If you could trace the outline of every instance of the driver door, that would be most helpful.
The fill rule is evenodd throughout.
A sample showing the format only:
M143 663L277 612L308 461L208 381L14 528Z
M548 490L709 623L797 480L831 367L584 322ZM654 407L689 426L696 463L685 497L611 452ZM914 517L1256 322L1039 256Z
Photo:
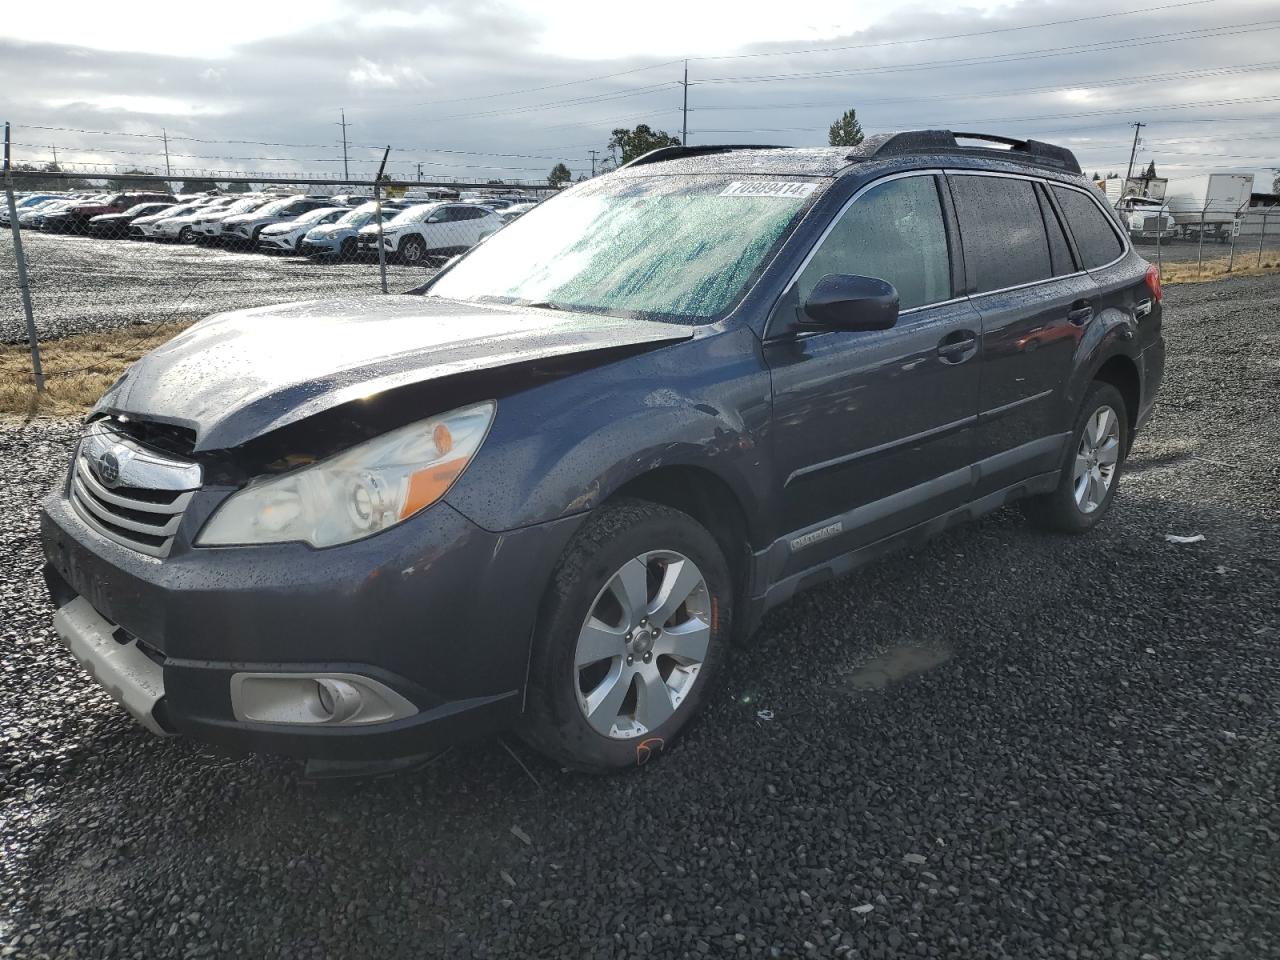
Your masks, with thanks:
M832 223L778 304L764 348L774 393L772 439L775 482L785 509L776 534L790 540L784 569L775 572L782 578L957 508L969 500L978 402L980 320L962 291L963 277L949 196L941 176L922 172L886 179L863 189ZM900 293L900 315L894 327L881 331L816 330L795 324L806 297L821 278L829 274L855 274L888 280Z

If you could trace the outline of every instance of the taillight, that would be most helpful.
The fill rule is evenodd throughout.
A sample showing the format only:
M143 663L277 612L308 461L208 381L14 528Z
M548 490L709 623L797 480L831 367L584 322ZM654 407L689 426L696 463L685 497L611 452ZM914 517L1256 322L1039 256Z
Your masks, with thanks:
M1155 265L1149 265L1145 275L1145 282L1157 304L1162 302L1162 290L1159 271Z

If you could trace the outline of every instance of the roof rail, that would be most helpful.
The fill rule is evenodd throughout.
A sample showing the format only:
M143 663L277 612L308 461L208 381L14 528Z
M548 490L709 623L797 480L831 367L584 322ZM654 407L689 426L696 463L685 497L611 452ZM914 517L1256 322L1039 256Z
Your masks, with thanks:
M1075 155L1068 149L1032 139L1024 140L988 134L942 130L919 130L869 137L845 158L851 161L923 153L960 153L1000 158L1077 173L1082 172ZM973 140L1002 145L1003 149L992 147L961 145L958 140Z
M623 169L636 166L687 157L713 154L750 149L785 149L777 145L759 144L716 144L694 146L676 145L657 148L621 165L616 169Z

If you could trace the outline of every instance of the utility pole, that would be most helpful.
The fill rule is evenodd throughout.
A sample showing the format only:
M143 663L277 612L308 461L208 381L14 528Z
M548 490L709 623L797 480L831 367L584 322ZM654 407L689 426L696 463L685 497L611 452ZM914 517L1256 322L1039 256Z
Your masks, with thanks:
M683 90L682 127L682 131L681 146L687 146L687 122L688 100L688 61L684 60L684 76L682 84Z
M162 135L164 146L164 151L166 163L166 177L171 177L171 172L167 141L167 130L162 127Z
M417 179L420 183L422 179L422 163L418 161L417 166Z
M10 157L10 125L6 120L4 132L3 159L3 175L5 196L13 238L18 285L25 317L33 374L37 392L44 393L45 383L37 334L35 326L27 270L13 188Z
M596 174L596 163L598 151L594 149L589 150L591 162L591 177L594 178Z
M348 146L346 132L347 124L345 120L345 108L340 108L340 114L341 120L339 124L342 130L343 161L344 165L344 179L349 179L348 160Z
M1140 122L1136 122L1132 125L1135 127L1135 133L1125 180L1121 190L1122 195L1127 186L1128 182L1132 175L1139 138L1140 130L1147 124Z
M53 163L54 167L58 167L57 160L56 145L51 145L53 156Z

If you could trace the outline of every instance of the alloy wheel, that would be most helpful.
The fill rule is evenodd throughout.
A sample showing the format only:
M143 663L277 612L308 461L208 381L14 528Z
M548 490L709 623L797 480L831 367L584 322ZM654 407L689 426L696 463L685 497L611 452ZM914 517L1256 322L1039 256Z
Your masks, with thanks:
M691 690L708 653L711 637L711 600L705 577L694 562L678 552L657 549L631 559L612 575L594 600L579 634L574 659L577 700L586 720L597 733L612 739L629 739L652 732L675 714Z
M1086 422L1074 462L1073 483L1075 502L1082 513L1089 514L1098 509L1105 499L1115 478L1120 452L1120 439L1119 422L1116 412L1107 404L1096 409Z
M406 263L413 264L419 263L423 258L425 252L420 242L414 239L408 239L404 244L401 250L402 256Z
M195 238L191 227L185 226L180 229L177 239L181 243L188 244L194 242Z

